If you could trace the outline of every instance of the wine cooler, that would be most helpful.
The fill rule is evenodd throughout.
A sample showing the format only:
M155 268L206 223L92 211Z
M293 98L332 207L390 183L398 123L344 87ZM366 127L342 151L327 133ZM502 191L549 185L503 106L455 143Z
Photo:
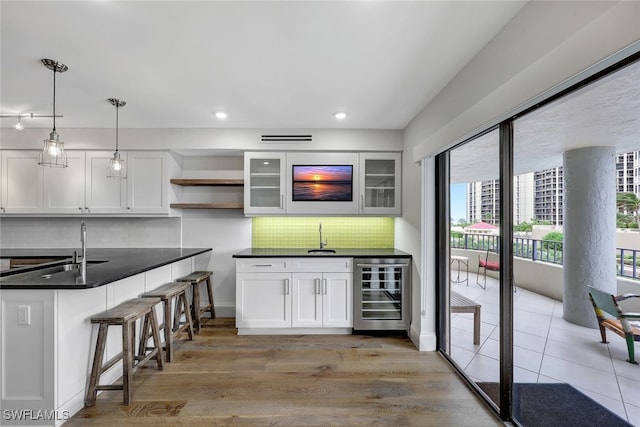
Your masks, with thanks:
M354 331L363 330L378 330L382 331L397 330L408 330L410 318L410 272L411 258L354 258Z

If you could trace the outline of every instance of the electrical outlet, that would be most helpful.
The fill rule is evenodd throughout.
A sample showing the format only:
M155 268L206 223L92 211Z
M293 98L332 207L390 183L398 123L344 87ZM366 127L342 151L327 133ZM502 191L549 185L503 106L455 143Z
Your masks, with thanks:
M31 306L18 306L18 324L21 325L30 325L31 323Z

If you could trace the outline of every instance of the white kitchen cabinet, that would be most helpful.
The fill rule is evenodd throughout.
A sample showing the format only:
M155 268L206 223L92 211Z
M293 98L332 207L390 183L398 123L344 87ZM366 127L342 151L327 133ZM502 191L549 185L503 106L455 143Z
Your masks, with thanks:
M113 156L113 152L105 151L91 151L86 152L85 165L85 212L95 214L122 214L127 212L126 180L115 178L107 178L107 171L110 161ZM127 153L120 152L121 157L127 165Z
M401 215L401 153L360 153L359 157L360 185L359 194L360 198L359 207L360 214L383 215Z
M239 275L236 284L237 289L236 310L236 327L241 328L291 328L291 273L285 272L275 272L273 273L251 273Z
M167 165L167 152L141 151L131 151L127 153L128 163L127 192L127 212L134 214L169 214L169 201Z
M244 182L245 186L244 195L244 211L245 215L253 215L282 214L286 212L286 180L285 161L286 157L285 153L271 152L246 152L244 159Z
M338 327L352 327L352 305L353 287L352 282L353 278L352 273L294 273L292 277L292 293L293 297L292 310L292 327L319 327L323 328Z
M119 179L107 178L107 169L113 153L105 151L90 152L67 150L68 168L44 168L44 180L43 185L44 205L43 212L57 214L121 214L126 213L126 182ZM126 152L122 156L126 161Z
M44 197L43 210L45 213L68 214L76 214L85 212L87 206L85 202L85 151L73 151L67 150L68 168L59 168L43 167L43 193Z
M11 214L53 214L57 215L80 214L106 214L169 215L170 194L168 180L168 170L169 158L167 152L122 152L121 157L127 162L128 178L124 180L107 178L107 167L114 152L67 150L69 168L50 168L37 165L39 150L1 150L0 155L1 159L0 184L0 213Z
M2 164L1 177L1 197L0 212L8 214L36 214L43 212L43 179L44 167L37 165L39 151L35 150L3 150L0 155Z
M352 258L330 258L322 259L302 257L303 258L262 258L238 259L236 265L236 325L239 334L351 333L353 321L352 309L353 287Z

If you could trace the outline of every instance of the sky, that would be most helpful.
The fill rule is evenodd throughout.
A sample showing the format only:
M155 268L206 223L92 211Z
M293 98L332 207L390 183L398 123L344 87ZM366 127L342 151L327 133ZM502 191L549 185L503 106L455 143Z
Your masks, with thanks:
M451 217L454 223L458 223L459 219L466 219L466 185L464 182L459 184L452 184L450 187L450 205Z
M350 166L339 165L331 166L306 166L294 165L293 176L294 181L351 181L352 177L352 167Z

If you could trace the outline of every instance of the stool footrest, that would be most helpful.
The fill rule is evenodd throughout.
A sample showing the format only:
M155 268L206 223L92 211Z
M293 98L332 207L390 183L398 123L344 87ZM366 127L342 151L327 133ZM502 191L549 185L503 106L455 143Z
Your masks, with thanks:
M123 359L123 354L121 351L119 354L113 357L103 364L99 374L101 374L105 372L115 365L118 362Z
M112 390L110 391L119 390L123 390L123 384L112 384L110 385L100 385L96 386L96 390Z

